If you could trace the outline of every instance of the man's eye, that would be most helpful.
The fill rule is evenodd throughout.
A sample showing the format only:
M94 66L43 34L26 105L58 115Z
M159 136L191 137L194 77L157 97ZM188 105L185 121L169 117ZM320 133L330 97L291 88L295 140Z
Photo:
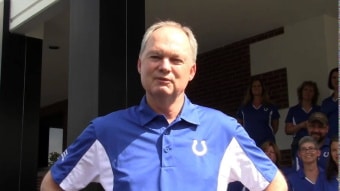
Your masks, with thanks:
M182 60L180 59L173 58L175 59L171 59L171 62L174 64L181 64L182 62Z
M152 59L160 59L161 57L157 55L153 55L149 57Z

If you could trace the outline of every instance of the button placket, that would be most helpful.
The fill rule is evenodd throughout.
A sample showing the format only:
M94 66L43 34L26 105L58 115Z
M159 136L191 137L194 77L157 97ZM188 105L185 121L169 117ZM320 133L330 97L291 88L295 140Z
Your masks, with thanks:
M162 141L162 166L164 167L168 167L173 165L173 157L171 153L172 149L172 137L170 133L170 128L168 128L163 132Z

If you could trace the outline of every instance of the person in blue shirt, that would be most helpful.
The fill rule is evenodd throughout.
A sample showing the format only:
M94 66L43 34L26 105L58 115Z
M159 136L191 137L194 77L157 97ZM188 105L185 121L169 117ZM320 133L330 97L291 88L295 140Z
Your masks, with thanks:
M289 191L327 191L327 187L331 184L327 181L325 170L318 166L317 161L321 153L318 147L318 144L314 138L310 136L305 136L300 139L299 144L298 156L300 157L303 164L303 168L301 168L297 171L291 173L287 175L287 179L289 187Z
M321 112L316 112L312 114L311 115L308 120L308 125L307 129L308 131L308 135L314 138L318 145L318 147L320 151L320 155L318 158L317 162L320 167L325 170L328 161L330 156L330 139L327 135L329 127L328 124L328 120L326 116ZM299 170L303 165L302 161L298 156L297 158L297 162L294 167L295 170Z
M271 141L276 142L275 134L276 134L278 130L279 120L280 115L276 106L272 104L269 98L268 92L264 85L263 81L259 79L252 79L251 83L246 92L244 100L241 106L238 110L236 116L238 121L245 129L251 138L255 141L257 146L259 147L266 141Z
M293 167L297 161L296 160L296 154L298 147L298 143L301 137L308 135L307 126L307 122L309 117L312 113L320 111L320 107L317 103L319 94L319 91L316 83L312 81L304 81L297 89L298 100L298 104L294 106L289 108L285 121L286 125L285 126L285 133L288 135L293 135L293 139L291 145L291 151L292 161Z
M91 182L99 182L105 190L122 191L183 191L187 190L200 191L226 191L229 182L240 181L252 190L282 191L287 190L287 185L282 174L277 168L256 145L236 120L220 111L191 103L185 92L187 85L194 78L196 71L197 42L190 28L173 21L160 21L149 27L144 34L137 63L137 67L145 93L139 105L116 111L94 119L79 136L62 154L47 173L42 181L41 190L80 190Z
M329 158L329 159L326 170L327 181L329 181L330 182L328 190L331 191L337 191L339 188L339 170L338 172L339 160L339 139L338 135L336 135L332 137L330 145L330 149L331 155Z
M339 113L338 92L338 82L339 78L338 73L338 67L336 67L331 70L328 77L328 87L333 91L331 95L323 100L321 106L321 112L325 113L328 118L329 122L329 128L328 137L332 137L339 134L339 122L338 117Z

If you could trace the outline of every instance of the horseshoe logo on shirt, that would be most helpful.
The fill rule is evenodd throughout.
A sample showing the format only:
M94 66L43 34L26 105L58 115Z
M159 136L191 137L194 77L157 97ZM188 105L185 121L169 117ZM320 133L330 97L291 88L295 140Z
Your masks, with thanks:
M329 155L329 152L324 152L323 155L326 159Z
M203 149L199 150L197 148L198 141L197 140L193 140L192 149L193 153L198 156L202 156L206 154L208 149L207 150L206 141L203 140L201 141L200 142L202 148Z

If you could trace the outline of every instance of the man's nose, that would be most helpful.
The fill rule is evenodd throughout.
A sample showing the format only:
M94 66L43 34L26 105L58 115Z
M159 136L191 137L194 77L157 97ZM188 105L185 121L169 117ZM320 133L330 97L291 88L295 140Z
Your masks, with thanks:
M170 71L171 65L170 60L167 58L163 58L160 63L159 68L160 70L166 72Z

